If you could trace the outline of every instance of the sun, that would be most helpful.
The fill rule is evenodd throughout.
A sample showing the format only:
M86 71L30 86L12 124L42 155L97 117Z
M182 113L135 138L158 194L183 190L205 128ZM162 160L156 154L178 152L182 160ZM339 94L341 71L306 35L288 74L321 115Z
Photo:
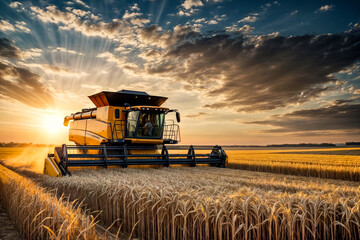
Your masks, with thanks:
M58 113L54 112L50 112L46 114L45 113L42 119L42 128L49 133L53 133L51 134L62 132L66 130L67 128L63 125L64 117L64 116Z

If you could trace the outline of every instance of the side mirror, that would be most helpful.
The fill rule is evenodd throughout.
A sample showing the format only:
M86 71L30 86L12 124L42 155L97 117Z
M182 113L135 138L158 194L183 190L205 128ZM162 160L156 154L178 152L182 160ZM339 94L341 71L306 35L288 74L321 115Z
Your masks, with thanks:
M180 122L181 118L180 120L180 113L178 112L176 112L176 116L177 122Z

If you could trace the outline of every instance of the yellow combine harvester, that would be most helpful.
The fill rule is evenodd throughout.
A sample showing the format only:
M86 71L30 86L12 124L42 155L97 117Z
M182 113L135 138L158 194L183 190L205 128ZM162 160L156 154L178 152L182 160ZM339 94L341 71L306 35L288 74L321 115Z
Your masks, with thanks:
M176 113L177 122L180 122L180 115L176 110L160 106L168 99L166 97L152 96L144 92L122 90L117 92L110 92L104 91L88 97L97 107L83 110L65 117L63 125L68 126L70 122L69 139L77 145L64 145L55 148L54 154L49 154L45 161L44 173L53 176L61 176L70 175L69 169L83 167L98 167L119 166L124 168L135 165L161 165L165 166L186 164L193 166L200 164L207 164L218 167L225 167L227 163L227 156L224 150L218 146L211 147L181 146L168 146L168 144L177 144L180 140L180 127L172 120L165 121L165 116L172 112ZM208 154L195 154L195 150L212 150ZM175 154L170 154L169 150L176 150ZM187 153L180 154L181 150L187 150Z

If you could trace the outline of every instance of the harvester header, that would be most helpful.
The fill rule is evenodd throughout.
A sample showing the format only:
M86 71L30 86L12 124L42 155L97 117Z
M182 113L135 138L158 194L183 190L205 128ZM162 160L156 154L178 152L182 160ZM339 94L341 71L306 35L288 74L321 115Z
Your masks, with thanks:
M176 165L186 165L195 166L199 164L208 164L219 167L226 167L227 156L224 150L219 146L209 147L210 153L202 154L195 154L196 146L189 146L167 147L167 144L176 144L181 141L179 125L172 120L164 119L168 113L176 112L176 122L180 123L180 113L175 109L171 109L161 106L168 98L150 95L145 92L122 90L117 92L102 91L89 97L96 107L83 110L64 117L64 125L69 127L69 140L75 143L75 145L65 145L55 148L54 154L50 154L46 159L44 173L54 176L70 175L69 168L76 167L103 167L114 166L127 167L133 165L161 165L165 166ZM168 150L175 150L178 152L171 155ZM187 153L178 153L186 149ZM202 146L200 150L206 150Z

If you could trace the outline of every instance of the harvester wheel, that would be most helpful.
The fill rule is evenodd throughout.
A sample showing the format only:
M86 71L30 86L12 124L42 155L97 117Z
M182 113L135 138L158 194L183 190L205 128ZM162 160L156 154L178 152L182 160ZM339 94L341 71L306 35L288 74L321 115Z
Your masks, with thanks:
M211 155L217 158L219 158L221 159L221 163L211 164L209 165L212 166L221 168L225 168L227 166L228 160L227 154L225 152L221 147L216 145L212 150Z

